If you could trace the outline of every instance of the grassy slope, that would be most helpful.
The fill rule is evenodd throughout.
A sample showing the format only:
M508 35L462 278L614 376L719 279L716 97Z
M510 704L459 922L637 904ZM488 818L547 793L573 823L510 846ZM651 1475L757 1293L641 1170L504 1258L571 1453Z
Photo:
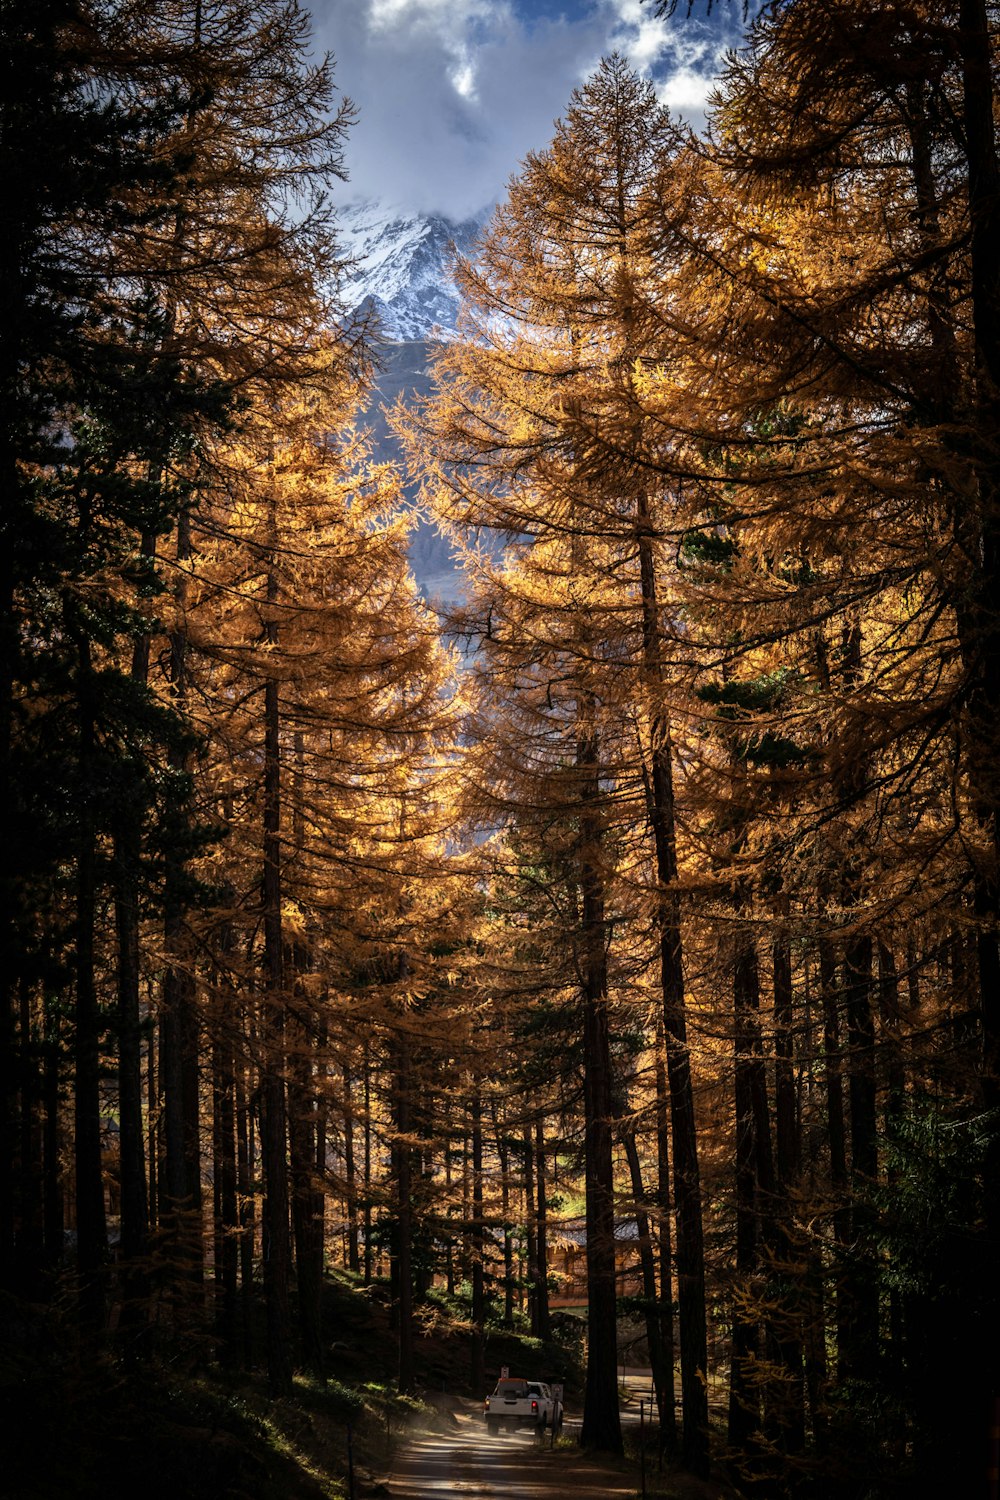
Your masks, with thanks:
M197 1337L163 1348L145 1366L129 1368L113 1355L81 1359L70 1330L50 1310L30 1309L10 1298L0 1304L0 1402L7 1431L0 1484L3 1500L105 1500L112 1492L152 1500L169 1495L191 1500L314 1500L346 1494L347 1432L351 1426L359 1494L378 1494L377 1473L386 1467L393 1446L411 1425L448 1426L450 1396L485 1394L468 1390L469 1336L458 1306L436 1297L425 1310L417 1348L418 1380L427 1394L420 1403L397 1396L393 1384L395 1352L383 1287L365 1291L342 1276L327 1280L326 1324L331 1341L328 1382L298 1377L294 1399L273 1402L261 1374L225 1374L211 1364L211 1342ZM490 1386L504 1363L525 1376L562 1378L572 1387L578 1384L577 1350L490 1331L485 1363Z

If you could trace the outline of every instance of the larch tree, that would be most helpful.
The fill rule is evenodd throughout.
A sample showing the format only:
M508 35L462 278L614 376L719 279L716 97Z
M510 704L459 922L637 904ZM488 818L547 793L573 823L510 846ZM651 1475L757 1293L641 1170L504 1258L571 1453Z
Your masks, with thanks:
M894 1233L871 1212L888 1170L896 1180L926 1107L919 1094L940 1064L924 1047L910 1048L909 1104L902 1106L895 950L908 950L917 976L943 925L975 934L978 975L976 1009L984 1059L991 1047L996 928L989 888L996 867L986 741L995 729L985 657L993 617L976 602L990 589L990 458L980 436L991 426L982 404L991 314L984 251L991 225L988 184L995 174L990 17L983 6L820 6L805 1L770 8L729 72L698 192L680 204L664 179L663 243L683 262L701 336L687 340L685 369L665 350L652 409L675 432L706 502L704 533L734 542L738 555L715 599L731 601L730 672L739 676L765 643L802 639L781 709L799 717L815 774L795 808L802 904L816 925L827 1017L831 1170L850 1189L849 1224L842 1244L841 1373L876 1382L878 1307L885 1298L900 1344L925 1337L918 1305L900 1322L898 1290L877 1283L877 1237ZM718 689L758 742L781 727L747 682ZM960 1117L988 1097L990 1065L969 1068L952 1073L952 1108ZM939 1013L940 1037L969 1007L965 975ZM957 1306L948 1339L971 1337L969 1310ZM970 1389L958 1401L971 1424L978 1402ZM900 939L907 920L923 933L920 946ZM835 862L816 878L823 843Z
M545 606L544 588L567 588L569 609L586 598L585 618L569 644L591 681L579 697L578 771L591 764L598 803L602 777L617 774L620 798L628 782L649 792L635 798L639 818L650 812L655 869L654 887L672 1115L686 1461L700 1472L706 1460L704 1269L696 1133L685 1011L675 824L668 640L673 632L663 571L665 535L678 530L676 489L663 487L652 462L659 440L647 421L632 379L648 348L648 286L656 172L678 137L668 119L620 58L611 58L573 99L548 151L531 155L471 264L459 267L459 282L476 313L467 341L444 352L436 363L443 394L424 435L440 515L467 534L482 526L529 542L522 545L534 609ZM616 773L601 771L600 734L584 727L597 704L602 714L636 723L645 739L643 759ZM581 898L596 930L605 924L596 887ZM524 621L515 627L527 661L539 630ZM477 486L480 470L503 474L503 486L483 495ZM488 653L499 616L481 603ZM513 601L520 585L491 574ZM633 691L623 705L622 668ZM597 827L583 844L598 849ZM558 630L556 605L546 635Z
M193 586L186 602L185 632L199 667L200 727L213 748L204 789L230 821L239 861L224 881L260 932L249 944L259 966L257 1044L263 1091L264 1210L271 1380L277 1389L290 1382L288 1161L303 1352L313 1366L321 1362L316 1224L326 1179L315 1111L329 1095L327 1047L337 1044L337 1028L326 1008L330 982L370 963L374 939L356 930L370 903L391 925L399 847L418 847L417 834L396 824L396 786L415 806L430 796L423 788L448 722L447 664L430 622L417 603L405 560L405 526L392 515L396 493L388 470L374 466L347 425L356 392L336 342L328 340L314 351L312 371L297 400L260 416L219 461L216 499L192 527ZM247 853L256 846L260 897L258 906L247 883ZM374 889L363 901L353 885L367 868Z

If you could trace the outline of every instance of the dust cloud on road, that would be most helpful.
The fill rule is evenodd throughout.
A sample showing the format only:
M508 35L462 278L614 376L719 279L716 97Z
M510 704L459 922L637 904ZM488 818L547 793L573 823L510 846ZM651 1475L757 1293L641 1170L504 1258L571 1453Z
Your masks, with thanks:
M549 1448L547 1435L543 1442L530 1433L508 1434L492 1438L486 1434L481 1415L457 1415L454 1434L425 1436L410 1443L398 1456L387 1485L393 1500L438 1500L445 1495L463 1500L613 1500L636 1495L635 1476L616 1469L613 1464L569 1448Z

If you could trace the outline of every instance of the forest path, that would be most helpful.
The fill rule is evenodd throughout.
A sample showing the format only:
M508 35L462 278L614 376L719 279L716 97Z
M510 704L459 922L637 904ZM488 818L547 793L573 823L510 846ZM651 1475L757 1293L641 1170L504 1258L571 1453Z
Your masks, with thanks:
M480 1410L474 1414L458 1413L454 1433L423 1437L408 1444L398 1455L387 1487L394 1500L438 1500L447 1494L458 1500L617 1500L629 1500L636 1495L636 1475L624 1472L612 1462L566 1447L551 1448L528 1432L491 1437L486 1433Z

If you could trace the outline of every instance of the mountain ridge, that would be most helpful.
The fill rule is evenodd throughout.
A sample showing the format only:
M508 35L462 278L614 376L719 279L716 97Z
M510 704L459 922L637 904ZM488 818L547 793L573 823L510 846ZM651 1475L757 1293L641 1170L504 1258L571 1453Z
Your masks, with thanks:
M488 215L484 213L459 222L438 214L423 214L402 210L375 200L362 200L341 209L338 222L341 249L347 263L339 294L344 307L353 315L371 310L377 315L381 336L392 343L455 338L460 299L450 271L453 254L470 254Z
M341 249L348 263L340 288L340 301L351 318L374 312L377 322L376 354L379 367L366 416L379 455L403 467L400 446L387 421L384 410L400 398L405 404L432 391L429 351L433 344L456 338L460 297L450 274L453 254L471 254L488 214L456 222L442 215L410 213L372 199L347 206L339 215ZM411 567L423 596L442 608L457 600L463 583L446 540L424 518L418 518L411 533L409 553ZM416 487L403 483L410 506L417 509Z

